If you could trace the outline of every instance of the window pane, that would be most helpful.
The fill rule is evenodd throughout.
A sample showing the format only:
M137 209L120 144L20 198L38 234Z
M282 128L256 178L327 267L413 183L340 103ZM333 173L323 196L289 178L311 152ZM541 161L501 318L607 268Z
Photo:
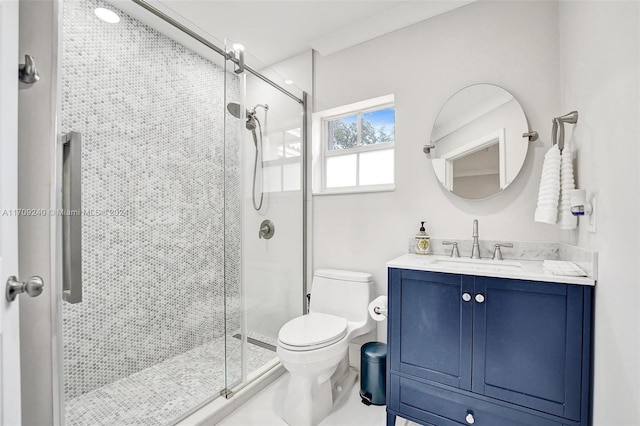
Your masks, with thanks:
M267 166L264 171L264 192L281 192L281 165ZM258 200L260 189L258 185L256 188L256 197Z
M263 153L262 153L264 162L278 159L283 157L282 153L283 147L283 132L276 132L264 136L262 143ZM260 134L256 129L255 133L251 132L247 132L248 146L247 152L252 158L255 153L255 147L254 134L257 139L258 143L260 143Z
M299 190L301 185L300 163L293 164L287 164L283 165L283 191L288 191Z
M356 186L356 168L357 154L352 154L350 155L346 155L327 158L326 169L326 184L327 188L331 188L352 186Z
M387 149L383 150L361 153L359 158L360 162L359 167L359 185L366 185L387 184L394 183L394 153L393 149Z
M352 148L357 145L357 115L350 116L328 121L328 149L332 150Z
M284 157L290 158L293 157L299 157L301 154L301 146L300 135L301 131L300 128L296 128L285 131L284 138Z
M395 112L394 107L380 110L367 112L362 114L362 144L365 145L386 142L391 142L395 140Z

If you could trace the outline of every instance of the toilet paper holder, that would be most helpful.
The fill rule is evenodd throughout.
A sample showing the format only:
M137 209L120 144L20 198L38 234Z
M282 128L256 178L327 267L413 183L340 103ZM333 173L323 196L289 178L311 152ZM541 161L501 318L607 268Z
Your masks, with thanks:
M375 306L373 310L374 310L374 313L381 315L383 315L385 318L388 317L387 313L388 313L387 309L383 307L377 306Z
M370 303L368 307L369 315L376 321L382 321L388 318L388 300L386 295L381 295L376 298L372 301Z

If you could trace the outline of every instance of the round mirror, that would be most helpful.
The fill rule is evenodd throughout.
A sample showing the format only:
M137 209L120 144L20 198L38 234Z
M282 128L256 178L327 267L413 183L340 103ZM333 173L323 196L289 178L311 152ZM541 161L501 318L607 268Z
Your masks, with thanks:
M529 142L528 136L522 134L529 132L527 120L519 103L510 93L501 87L489 84L476 84L463 89L451 97L441 110L435 122L432 132L430 146L425 147L425 152L429 152L435 174L442 185L451 192L461 197L469 199L483 199L502 191L516 178L525 160Z

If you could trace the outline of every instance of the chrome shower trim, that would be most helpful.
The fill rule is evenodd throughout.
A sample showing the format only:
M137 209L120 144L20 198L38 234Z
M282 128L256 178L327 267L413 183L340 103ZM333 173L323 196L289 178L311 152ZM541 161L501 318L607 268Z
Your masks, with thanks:
M275 226L271 220L267 219L264 219L260 225L259 231L258 235L260 239L271 239L273 236L275 232Z
M302 180L301 184L302 194L302 270L302 298L303 314L307 314L309 309L309 305L307 297L309 293L309 285L308 274L310 262L309 250L308 249L309 239L308 235L309 219L308 203L307 201L309 193L308 188L309 183L307 174L308 170L308 151L307 146L309 122L310 117L308 111L308 95L305 90L302 95L302 104L303 112L302 123L301 172Z
M269 110L269 105L267 104L256 104L254 107L248 110L248 113L253 115L254 114L256 113L256 108L260 107L264 109L265 111L265 112Z

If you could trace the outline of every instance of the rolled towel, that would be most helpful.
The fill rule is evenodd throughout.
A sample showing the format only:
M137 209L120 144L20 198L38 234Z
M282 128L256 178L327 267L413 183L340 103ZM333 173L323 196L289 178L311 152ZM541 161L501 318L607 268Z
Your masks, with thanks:
M571 206L569 191L575 189L575 184L573 170L573 148L570 141L566 141L564 148L561 154L560 180L561 184L560 193L559 216L558 225L561 229L575 229L577 226L577 217L572 215L570 210Z
M534 216L534 221L542 223L553 224L557 223L558 204L560 189L560 178L561 158L560 151L556 145L553 145L545 155L539 189L537 203L537 207Z
M538 207L535 212L534 220L537 222L544 223L553 224L556 222L557 214L557 207L551 208L542 207Z

